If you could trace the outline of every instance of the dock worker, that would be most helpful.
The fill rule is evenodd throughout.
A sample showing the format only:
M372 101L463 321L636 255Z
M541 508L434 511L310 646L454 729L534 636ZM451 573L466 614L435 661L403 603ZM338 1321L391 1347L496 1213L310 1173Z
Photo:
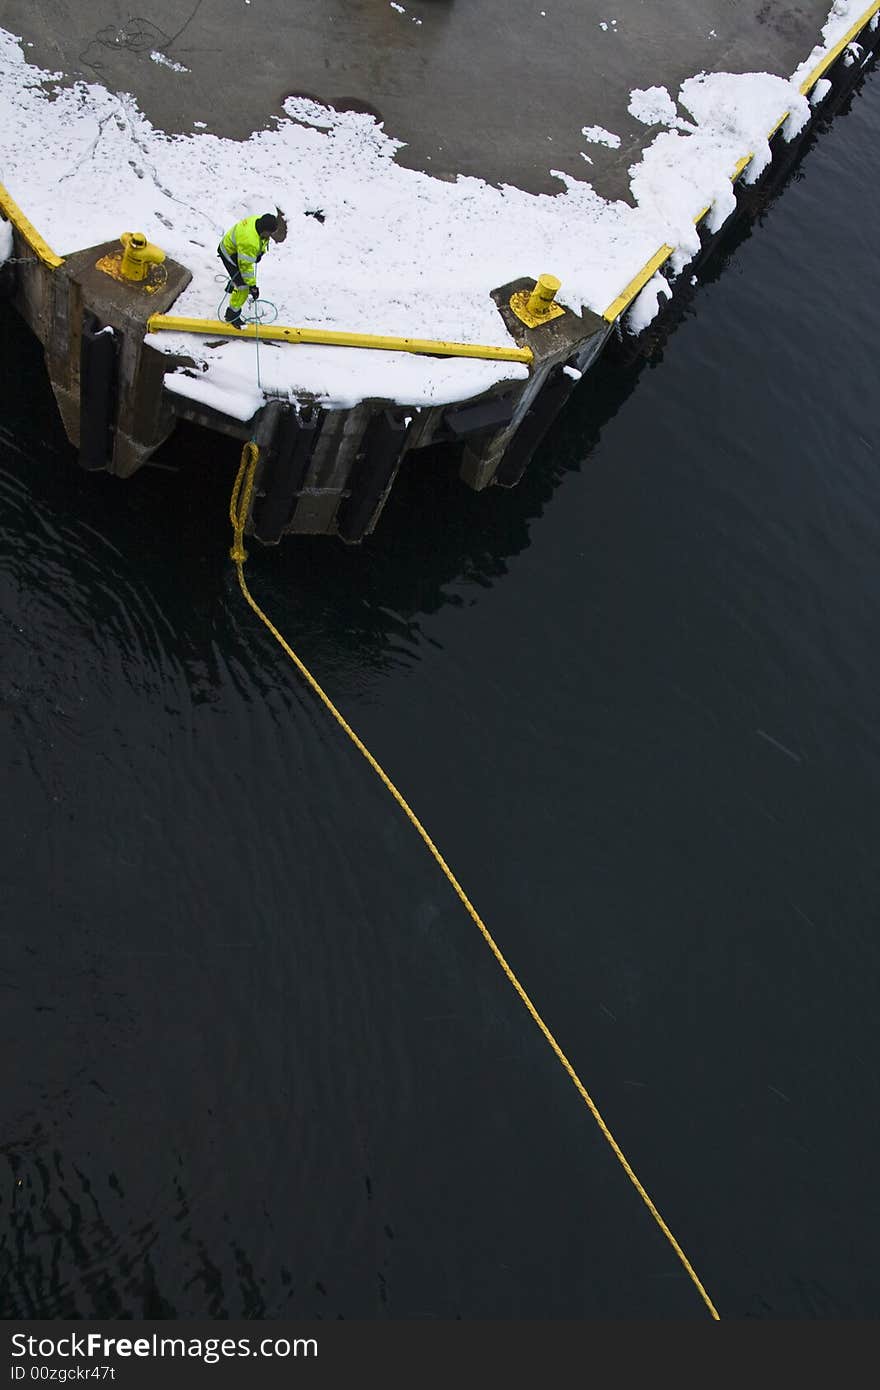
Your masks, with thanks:
M231 295L229 305L225 312L225 320L239 329L246 325L240 312L249 295L255 302L259 297L259 289L256 279L256 266L268 249L270 240L283 241L286 234L286 224L283 216L278 209L277 213L266 213L243 218L227 230L216 249L229 277L225 290Z

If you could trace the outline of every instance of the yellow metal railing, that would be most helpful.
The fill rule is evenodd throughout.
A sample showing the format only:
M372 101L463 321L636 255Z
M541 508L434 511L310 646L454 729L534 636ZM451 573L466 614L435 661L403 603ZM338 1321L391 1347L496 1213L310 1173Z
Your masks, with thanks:
M806 79L801 83L799 89L803 95L807 93L840 55L848 45L880 9L880 0L875 0L846 33L822 58Z
M654 274L673 252L675 248L665 243L633 278L605 310L603 316L607 322L613 322L635 297Z
M603 312L602 317L608 322L613 322L627 307L652 276L673 252L674 248L665 243L658 250ZM880 0L875 0L844 35L822 58L799 87L801 94L805 96L854 38L880 9ZM736 181L755 155L751 152L738 160L731 177L731 181ZM768 135L768 139L772 137L788 117L789 112L785 112L775 123ZM694 224L699 223L709 210L707 205L694 218Z
M13 224L40 260L50 268L55 269L61 266L64 262L48 245L17 205L3 185L0 183L0 210L5 218Z
M220 320L198 319L156 313L147 320L147 331L173 331L211 336L222 335L233 337L310 344L387 350L438 356L449 356L518 362L528 365L533 362L533 353L529 347L518 348L462 343L436 340L388 336L286 326L260 324L258 333L253 323L240 330Z

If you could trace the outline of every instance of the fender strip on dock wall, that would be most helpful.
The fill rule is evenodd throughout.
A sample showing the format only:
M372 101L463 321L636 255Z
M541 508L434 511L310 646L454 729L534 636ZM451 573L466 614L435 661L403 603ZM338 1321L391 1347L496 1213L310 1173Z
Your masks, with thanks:
M299 495L321 428L322 412L316 408L300 413L287 406L272 447L263 461L262 494L255 502L253 524L255 536L265 544L279 544L285 528L292 519Z
M612 324L628 306L661 265L673 254L674 248L664 243L603 312L602 317ZM806 95L854 38L880 9L880 0L875 0L835 45L828 51L799 87L801 94ZM738 160L730 180L735 182L754 156L752 151ZM785 111L769 132L768 139L772 137L791 113ZM706 206L694 219L695 224L699 223L709 210Z
M83 317L80 357L80 418L79 463L88 471L108 469L113 454L113 434L117 411L119 343L112 328L100 327L96 315L86 312Z
M637 295L647 282L674 251L674 247L664 244L633 278L603 313L603 319L612 323Z

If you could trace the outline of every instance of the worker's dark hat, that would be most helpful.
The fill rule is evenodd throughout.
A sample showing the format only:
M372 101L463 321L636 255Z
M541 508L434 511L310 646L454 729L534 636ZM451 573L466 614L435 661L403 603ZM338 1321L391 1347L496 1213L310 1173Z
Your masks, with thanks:
M275 213L268 212L257 218L255 225L260 234L271 236L274 241L280 243L285 240L287 233L287 224L283 213L279 207Z

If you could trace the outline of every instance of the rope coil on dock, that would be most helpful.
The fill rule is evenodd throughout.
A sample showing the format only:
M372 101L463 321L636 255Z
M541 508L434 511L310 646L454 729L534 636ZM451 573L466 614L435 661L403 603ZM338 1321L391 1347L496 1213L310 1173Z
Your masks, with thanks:
M230 500L229 513L234 536L229 555L235 564L239 586L245 601L287 654L302 676L380 779L416 830L483 937L512 986L588 1108L627 1176L675 1253L714 1320L721 1320L717 1310L687 1257L632 1168L585 1087L435 844L402 795L298 656L251 595L244 576L243 567L247 557L243 539L253 493L255 473L260 450L253 440L244 445Z

